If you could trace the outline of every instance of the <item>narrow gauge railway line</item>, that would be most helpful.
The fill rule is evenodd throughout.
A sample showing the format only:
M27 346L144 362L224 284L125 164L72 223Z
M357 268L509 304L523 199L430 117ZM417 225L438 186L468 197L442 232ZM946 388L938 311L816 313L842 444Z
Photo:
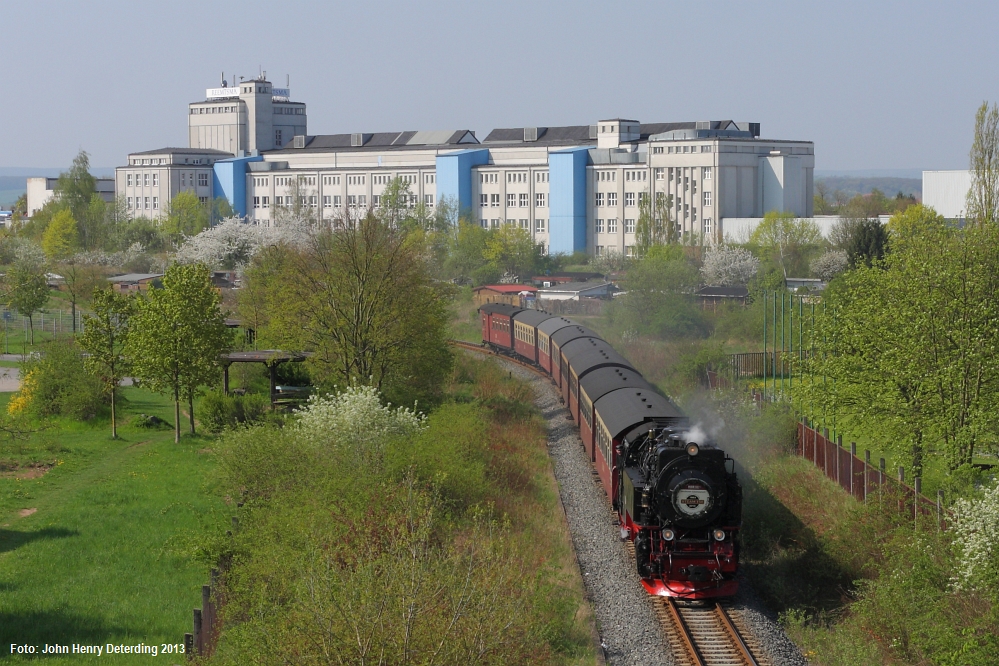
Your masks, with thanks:
M744 638L752 635L743 624L740 618L729 613L721 603L712 603L702 606L680 606L672 598L658 597L653 600L655 614L670 645L677 664L687 666L770 666L770 662L755 656L763 653L762 649L753 638ZM511 362L545 378L550 376L536 367L511 355L502 354L482 345L458 340L449 340L453 346ZM624 544L630 556L634 558L634 544L629 541Z

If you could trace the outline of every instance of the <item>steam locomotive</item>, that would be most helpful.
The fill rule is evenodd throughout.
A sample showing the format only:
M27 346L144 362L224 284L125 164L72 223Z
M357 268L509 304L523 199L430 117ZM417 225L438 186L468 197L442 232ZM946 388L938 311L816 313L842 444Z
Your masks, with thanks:
M688 418L673 402L659 394L641 374L594 332L563 317L494 302L480 307L483 343L502 353L514 355L540 367L551 377L579 430L584 447L619 518L621 538L633 542L637 570L648 593L691 600L733 596L737 591L738 535L741 524L742 495L732 459L698 428L691 428Z

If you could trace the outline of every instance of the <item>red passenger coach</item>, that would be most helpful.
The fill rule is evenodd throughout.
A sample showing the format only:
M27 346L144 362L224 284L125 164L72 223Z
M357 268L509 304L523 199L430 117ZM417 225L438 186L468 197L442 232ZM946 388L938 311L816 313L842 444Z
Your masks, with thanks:
M623 435L643 424L654 426L685 425L688 419L671 401L650 389L634 387L619 389L606 394L594 402L595 424L595 465L606 492L613 501L618 497L617 474L613 473L617 466L616 452Z
M564 317L553 317L538 325L537 330L538 364L550 375L552 374L551 347L550 337L559 330L574 325L572 321Z
M574 324L563 328L551 335L550 340L551 366L551 376L561 393L564 379L568 375L566 361L561 351L563 347L574 340L582 338L600 338L596 333L582 326Z
M493 346L512 351L514 338L512 316L524 309L506 304L492 303L484 305L479 308L481 322L483 329L483 339Z
M593 406L595 402L608 393L624 388L638 388L650 391L654 391L651 385L633 369L622 367L612 366L597 369L587 374L579 381L578 398L578 421L584 447L590 457L591 462L596 460L595 454L594 417Z
M514 328L514 349L516 353L533 363L538 363L538 355L537 342L538 336L537 329L540 324L554 316L538 310L523 310L513 316Z

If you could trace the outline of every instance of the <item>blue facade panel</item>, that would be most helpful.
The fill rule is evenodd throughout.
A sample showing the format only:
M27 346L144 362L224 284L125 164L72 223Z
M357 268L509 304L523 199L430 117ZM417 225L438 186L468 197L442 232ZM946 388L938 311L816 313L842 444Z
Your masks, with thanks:
M489 160L489 149L469 149L441 155L436 158L436 190L438 201L448 197L458 202L459 210L473 207L472 194L472 167L487 164Z
M246 183L247 162L263 161L263 156L252 156L250 157L233 158L217 161L214 165L213 170L214 192L216 197L223 196L227 199L234 212L241 217L247 216Z
M588 146L549 153L549 204L550 208L549 231L549 254L571 254L577 251L587 251L586 227L586 211L587 205L586 168L588 161Z

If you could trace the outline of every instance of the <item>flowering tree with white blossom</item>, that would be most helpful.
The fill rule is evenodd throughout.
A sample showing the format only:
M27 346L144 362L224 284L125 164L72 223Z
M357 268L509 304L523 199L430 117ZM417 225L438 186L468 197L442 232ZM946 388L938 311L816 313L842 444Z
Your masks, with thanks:
M760 262L750 251L744 248L726 245L720 245L709 248L705 256L701 270L707 284L718 286L730 286L745 285L758 271Z

